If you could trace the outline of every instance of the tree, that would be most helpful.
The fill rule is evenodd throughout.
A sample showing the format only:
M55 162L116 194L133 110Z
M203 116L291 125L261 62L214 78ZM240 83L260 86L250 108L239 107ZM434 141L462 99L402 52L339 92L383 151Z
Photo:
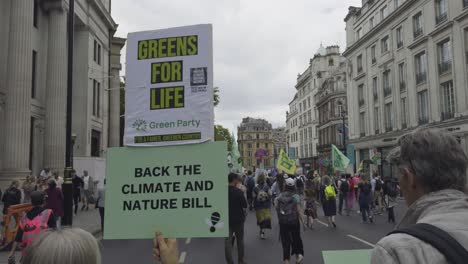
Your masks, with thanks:
M215 125L214 130L215 128L215 141L227 141L227 143L228 151L232 151L233 141L233 137L232 139L231 134L228 129L220 125Z
M219 87L214 87L214 95L213 93L214 106L217 107L219 105L220 101L220 92Z

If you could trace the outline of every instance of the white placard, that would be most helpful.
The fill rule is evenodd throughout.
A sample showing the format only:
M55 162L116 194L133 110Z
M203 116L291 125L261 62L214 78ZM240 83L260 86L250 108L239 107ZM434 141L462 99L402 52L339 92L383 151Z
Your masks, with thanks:
M191 26L133 33L128 34L126 61L125 124L125 130L124 145L129 146L160 146L188 144L205 142L214 138L213 74L212 25L196 25Z

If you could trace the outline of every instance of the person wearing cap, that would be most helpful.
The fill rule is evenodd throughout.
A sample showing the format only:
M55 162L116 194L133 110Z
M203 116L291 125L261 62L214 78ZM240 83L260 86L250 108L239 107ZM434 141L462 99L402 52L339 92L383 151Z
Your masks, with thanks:
M18 243L22 244L23 250L22 255L24 255L25 250L29 244L33 241L36 236L45 231L52 228L56 228L56 220L52 210L44 208L45 200L45 194L41 191L35 191L31 193L31 201L33 208L28 212L23 214L23 216L19 224L19 226L15 241L13 244L12 249L9 255L9 258L14 258L14 256Z
M228 264L233 264L232 252L234 237L237 242L238 254L238 264L244 264L244 226L247 204L244 194L237 186L241 181L241 176L236 173L231 173L228 175L229 187L228 191L229 205L229 236L225 240L225 257Z
M285 181L285 190L275 199L275 206L277 211L280 228L280 234L283 250L283 260L285 264L289 264L290 262L291 254L295 255L297 263L301 263L304 257L303 243L302 243L300 226L304 221L301 206L301 199L297 193L295 180L291 178L287 178Z

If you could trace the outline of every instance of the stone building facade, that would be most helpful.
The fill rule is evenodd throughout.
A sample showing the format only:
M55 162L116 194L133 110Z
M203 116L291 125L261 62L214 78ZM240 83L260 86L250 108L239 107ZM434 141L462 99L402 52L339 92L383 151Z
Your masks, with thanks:
M346 63L344 58L341 58L339 65L335 70L326 72L323 84L319 88L315 100L316 101L319 115L318 133L319 143L317 149L320 158L331 160L331 144L335 145L346 154L345 147L347 132L347 106L346 89L347 85L346 80ZM343 142L343 126L344 128L345 142Z
M262 167L266 169L271 169L274 165L274 146L272 125L267 121L263 119L257 119L248 117L243 119L242 122L238 127L238 144L240 155L244 168L251 169ZM264 157L262 163L258 163L258 156L260 155Z
M281 150L282 150L286 153L288 153L287 140L286 133L286 129L285 127L281 127L279 128L275 128L272 133L273 135L273 147L274 145L273 154L275 162L277 160Z
M299 131L297 123L298 121L298 93L295 93L293 100L289 104L289 111L286 112L286 128L285 133L286 131L287 147L287 152L290 158L296 160L299 155Z
M308 68L303 73L298 75L295 87L297 91L297 95L290 104L290 109L287 114L288 136L290 146L297 145L296 159L298 159L298 163L304 170L315 169L318 167L318 158L317 145L319 144L318 133L318 128L319 120L316 96L320 87L322 87L330 72L334 72L339 67L343 59L340 54L338 46L330 46L326 48L321 45L319 49L312 59L310 59Z
M65 143L67 80L67 24L68 0L1 0L0 5L0 33L2 37L0 41L0 183L8 180L21 178L29 174L37 175L44 166L62 173L65 165ZM109 112L117 101L112 96L116 83L120 83L120 50L126 42L122 39L113 39L117 26L110 14L111 8L110 0L75 0L75 21L73 101L73 133L76 137L74 148L74 157L103 157L110 142L115 143L114 131L108 128L115 126L115 119L110 117L115 111Z
M385 159L389 152L395 145L399 136L421 127L438 128L447 130L458 138L464 149L468 151L468 91L467 86L468 72L468 0L364 0L362 7L350 7L346 19L347 49L344 54L348 61L348 107L351 144L355 145L357 162L370 159L375 155L381 155L383 159L379 166L371 169L387 176L394 175L394 170Z

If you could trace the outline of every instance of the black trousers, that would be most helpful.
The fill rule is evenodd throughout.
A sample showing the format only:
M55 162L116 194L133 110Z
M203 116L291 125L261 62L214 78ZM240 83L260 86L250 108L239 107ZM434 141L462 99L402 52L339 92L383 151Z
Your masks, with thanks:
M299 222L296 224L280 224L280 234L283 250L283 260L289 260L291 255L298 254L304 255L303 245L300 232L300 226Z
M74 206L74 211L76 215L77 213L77 212L79 204L80 198L80 192L74 192L73 194Z
M238 256L238 263L243 263L244 261L244 223L233 226L229 226L229 235L225 240L225 254L226 262L229 264L234 264L233 259L233 252L234 235L237 242Z
M106 208L102 207L97 208L99 209L100 216L101 222L101 231L104 232L104 209Z
M388 222L396 223L395 222L395 220L394 207L389 207L388 209L387 207L388 215Z

